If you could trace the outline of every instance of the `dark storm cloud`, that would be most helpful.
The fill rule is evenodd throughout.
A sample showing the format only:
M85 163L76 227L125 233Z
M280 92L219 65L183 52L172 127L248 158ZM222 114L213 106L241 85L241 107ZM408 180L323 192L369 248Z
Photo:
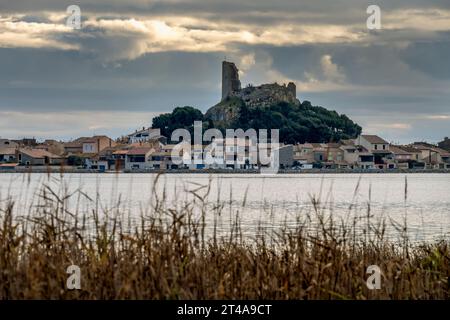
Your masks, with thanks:
M450 80L450 32L442 32L443 35L447 40L432 42L423 41L414 43L409 46L408 49L403 51L403 60L413 69L424 73L434 78L445 80Z
M209 54L198 54L178 52L158 53L144 56L134 60L107 64L74 51L16 49L0 49L0 59L3 67L0 76L0 110L7 110L12 107L16 110L29 110L56 111L60 108L75 108L79 110L121 110L126 107L134 110L163 111L179 105L190 104L203 108L210 107L210 102L219 99L220 67L220 57Z
M377 1L383 13L383 30L369 32L365 27L367 6L374 2L363 0L306 1L290 0L279 1L267 0L187 0L152 1L136 0L80 0L76 2L82 9L84 28L76 33L63 30L66 7L72 3L55 0L0 0L0 117L1 135L16 133L5 118L16 116L7 112L60 112L63 118L65 112L163 112L179 105L193 105L205 110L220 99L220 64L224 57L237 63L242 72L242 83L284 82L292 80L297 83L299 98L344 113L361 122L368 131L405 140L419 137L434 140L450 135L450 0L417 0ZM62 127L51 134L66 136ZM34 128L44 133L45 124ZM87 124L80 131L93 127ZM117 124L110 119L104 123Z

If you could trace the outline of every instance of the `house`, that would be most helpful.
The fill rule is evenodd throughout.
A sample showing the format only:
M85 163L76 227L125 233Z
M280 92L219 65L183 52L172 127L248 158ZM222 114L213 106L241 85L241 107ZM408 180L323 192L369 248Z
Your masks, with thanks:
M312 144L308 143L303 143L305 144L297 144L293 146L293 155L294 165L304 166L305 165L312 165L314 162L314 155L313 148Z
M410 165L409 164L413 157L413 154L403 149L399 146L393 145L390 146L390 151L392 152L394 156L394 160L395 160L397 164L397 168L402 169L409 169Z
M81 137L71 142L64 143L64 153L68 155L79 154L95 154L99 152L108 147L112 147L116 145L116 144L113 140L106 136L94 136L92 137Z
M126 155L129 149L127 145L117 145L113 147L108 147L104 149L98 154L97 159L97 163L98 169L102 171L111 170L115 170L117 171L125 169L125 165Z
M278 148L279 160L279 164L280 168L284 169L285 168L290 168L292 167L294 163L294 159L293 155L294 155L293 149L293 145L291 144L287 144L289 145L283 145Z
M366 169L374 169L375 167L375 156L370 152L368 150L361 146L357 146L356 152L357 158L356 166L357 168Z
M343 152L343 158L344 162L348 164L348 167L353 169L354 168L358 166L358 162L359 158L358 149L355 144L353 140L341 140L341 144L340 148Z
M108 147L112 147L116 145L116 144L113 140L106 136L94 136L94 137L87 139L82 142L82 153L98 153Z
M172 161L172 156L170 151L164 150L165 151L160 150L162 151L157 151L152 153L149 158L149 168L154 169L159 169L163 170L172 169L176 169L180 166L179 165L173 164Z
M213 142L219 147L218 151L220 151L220 147L222 147L223 155L218 152L217 157L220 161L223 159L221 167L222 168L241 169L254 167L258 165L258 159L261 159L257 155L258 149L262 146L271 148L271 145L262 144L258 144L250 139L239 137L228 137L222 140L218 139ZM249 149L252 145L252 150ZM249 153L252 151L253 154Z
M18 143L15 142L7 139L0 139L0 149L5 148L15 148L19 146Z
M389 149L390 146L388 142L376 135L360 135L355 141L356 145L364 147L367 151L373 155L374 159L375 168L380 169L392 169L396 167L393 154Z
M22 165L31 166L56 165L60 165L64 164L65 159L61 156L56 155L42 149L22 148L18 148L20 149L16 149L16 158L18 162Z
M167 143L167 139L163 136L160 133L160 129L158 128L145 128L145 127L141 129L143 130L137 130L133 133L128 135L128 143L132 144L146 142L153 140L159 140L163 143L165 144Z
M95 156L87 157L84 160L84 168L92 170L97 170L101 172L104 172L110 170L110 165L108 161L100 158L99 155L93 155Z
M216 139L210 144L204 147L202 146L193 146L198 148L198 154L203 154L203 158L205 163L205 168L218 169L223 169L227 168L236 169L249 169L256 168L258 164L258 146L257 142L249 138L235 137L229 137L224 139Z
M46 140L42 143L38 144L33 148L38 149L42 149L54 154L59 155L63 155L64 153L64 144L58 141L54 140Z
M155 150L154 148L148 147L139 147L128 150L125 156L125 170L137 170L152 169L150 161L151 161L150 157Z
M383 139L376 135L361 135L356 139L355 144L358 145L365 147L369 152L376 151L389 151L389 143Z
M421 151L415 148L410 146L394 145L390 145L390 151L394 154L394 159L397 165L397 168L404 169L411 169L424 168L424 162L421 161Z
M317 143L304 143L302 144L297 144L293 145L292 149L293 157L293 166L299 166L303 167L307 166L309 167L315 163L320 163L327 160L327 144Z
M69 155L81 154L83 150L83 145L77 138L77 140L69 142L64 143L64 154Z
M442 151L441 156L443 162L440 167L441 168L446 169L450 169L450 153L448 152L443 152ZM443 151L445 151L444 149Z
M0 147L0 163L11 163L16 162L16 149L14 148L5 148Z
M326 144L326 156L324 164L325 169L326 168L333 168L331 169L340 168L346 168L348 167L348 163L344 160L344 151L341 147L341 143L330 143Z
M428 143L422 142L417 142L413 144L413 147L421 151L420 160L426 164L426 168L433 169L446 169L450 168L450 152L440 148Z
M326 144L318 143L312 143L313 149L313 154L314 162L317 162L315 163L326 161L327 152L327 148Z
M340 149L343 150L343 161L347 164L347 168L356 169L356 168L365 169L375 169L374 155L370 152L364 147L355 143L355 140L341 140L341 144Z
M73 141L64 143L64 153L68 155L72 155L81 154L83 153L83 145L84 141L87 141L92 138L86 137L80 137Z
M277 167L281 169L291 168L294 164L294 145L290 144L278 144L274 145L270 143L271 144L260 143L258 146L258 165L262 168L266 168L270 167L275 168ZM275 158L274 151L278 154L278 158ZM262 158L267 158L263 162ZM246 167L239 167L242 168Z

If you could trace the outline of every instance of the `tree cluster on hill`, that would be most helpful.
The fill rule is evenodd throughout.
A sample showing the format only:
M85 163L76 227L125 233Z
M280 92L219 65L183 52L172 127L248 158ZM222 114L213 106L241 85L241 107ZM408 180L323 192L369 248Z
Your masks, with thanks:
M154 118L152 127L161 129L161 134L170 138L172 131L179 128L183 128L188 130L193 134L193 125L194 121L204 121L203 129L215 127L221 130L225 133L225 129L235 129L240 128L244 130L251 128L256 130L261 129L280 129L280 142L288 143L321 142L323 143L337 141L341 139L356 138L361 132L362 128L345 115L316 106L312 106L309 101L305 101L298 106L284 102L268 107L254 107L250 108L243 103L240 106L239 115L225 128L223 124L217 125L211 120L206 117L200 110L188 106L175 108L172 113L166 113Z
M248 108L245 104L241 106L239 116L234 122L233 127L245 129L252 128L256 129L265 128L276 128L280 129L280 141L286 143L323 142L329 142L338 141L341 139L356 138L361 132L362 128L345 115L340 115L335 111L331 111L322 107L312 106L309 101L304 101L301 105L297 106L284 102L268 107Z
M205 117L201 111L197 109L190 106L183 107L177 107L170 113L165 113L153 118L152 123L152 128L159 128L162 135L167 137L170 139L172 132L177 129L187 129L193 136L194 125L194 121L205 121ZM212 127L212 123L210 121L206 121L207 128Z

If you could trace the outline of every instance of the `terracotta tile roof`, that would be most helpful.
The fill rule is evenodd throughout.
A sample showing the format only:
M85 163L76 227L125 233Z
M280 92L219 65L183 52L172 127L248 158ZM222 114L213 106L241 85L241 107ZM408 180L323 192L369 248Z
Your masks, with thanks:
M151 151L153 148L146 147L142 147L140 148L136 148L128 150L127 155L144 155Z
M448 156L450 155L450 151L449 153L447 150L442 149L438 147L436 147L432 149L437 152L442 156Z
M75 142L68 142L64 143L64 147L67 148L82 148L82 143L80 142L73 141Z
M341 143L344 145L349 146L353 146L355 145L354 140L350 139L344 139L340 141L342 142Z
M57 158L55 159L62 158L59 156L42 149L20 149L19 151L22 153L27 155L33 158L46 158L44 157L53 158Z
M421 153L421 150L418 149L411 146L396 146L399 148L405 151L405 152L414 153Z
M15 148L0 148L0 155L14 155L16 150Z
M361 135L361 137L362 137L370 143L373 144L388 144L388 142L376 135Z
M410 154L412 153L405 150L399 146L391 145L390 147L390 151L391 151L395 154Z
M436 152L445 157L450 156L450 153L446 150L440 148L429 144L413 144L414 148L416 148L420 150L431 150L432 152Z
M112 153L112 154L116 155L120 155L129 154L127 153L131 150L117 150Z

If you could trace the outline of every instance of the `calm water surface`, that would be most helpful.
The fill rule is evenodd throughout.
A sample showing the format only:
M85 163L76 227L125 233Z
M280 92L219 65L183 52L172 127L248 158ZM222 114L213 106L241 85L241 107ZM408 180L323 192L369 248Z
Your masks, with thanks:
M151 174L67 174L61 179L59 175L2 173L0 177L0 202L10 198L16 202L16 212L24 212L37 205L42 185L49 185L52 189L61 191L63 185L66 194L81 190L93 200L82 197L72 197L70 204L81 210L90 210L94 205L103 210L115 207L118 203L132 215L138 215L150 207L152 191L160 198L164 196L166 204L175 206L185 202L192 202L194 198L193 190L211 204L219 202L225 203L221 221L226 226L227 219L239 212L242 227L246 233L250 235L256 231L258 225L277 230L283 225L295 225L298 219L313 215L312 198L320 200L319 209L338 219L344 219L349 216L366 216L369 207L374 219L384 219L391 224L393 220L402 224L406 221L411 239L417 241L444 238L450 236L450 174L300 174L268 176L245 174L208 175L204 174L171 174L160 176L157 185L154 184L157 175ZM209 216L207 221L212 222L213 217ZM210 185L210 189L208 194L206 186Z

